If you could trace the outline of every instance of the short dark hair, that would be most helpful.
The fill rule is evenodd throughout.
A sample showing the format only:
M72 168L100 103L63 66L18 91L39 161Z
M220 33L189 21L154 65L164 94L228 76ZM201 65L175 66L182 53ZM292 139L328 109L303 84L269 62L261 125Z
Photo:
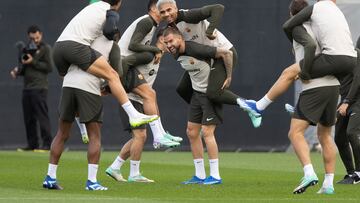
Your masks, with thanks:
M158 38L162 36L164 36L164 32L166 28L160 28L158 31L157 36L156 34L156 38Z
M179 31L177 27L169 27L165 29L163 33L164 38L165 37L171 34L176 35L178 35L182 37L183 39L183 36L181 32Z
M302 10L309 5L307 1L308 0L292 0L292 2L291 2L289 7L290 11L290 12L292 15L296 15L298 13Z
M149 12L154 5L156 8L156 5L158 1L159 0L149 0L147 8Z
M40 26L34 25L32 25L28 27L27 32L28 34L32 33L41 32L41 31L39 27Z
M108 3L112 6L116 5L117 4L123 0L101 0Z

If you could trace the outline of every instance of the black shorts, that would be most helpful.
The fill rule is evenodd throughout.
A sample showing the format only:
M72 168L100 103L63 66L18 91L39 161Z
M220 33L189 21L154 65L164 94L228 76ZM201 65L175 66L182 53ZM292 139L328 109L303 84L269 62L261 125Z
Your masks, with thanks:
M71 41L62 41L60 42L56 42L53 49L53 59L58 71L60 76L65 76L71 64L73 64L77 66L81 69L85 71L100 57L103 56L99 52L93 49L89 46L77 42Z
M312 125L316 125L319 123L324 126L328 126L329 127L335 125L337 105L339 96L339 86L328 86L326 87L321 87L308 90L305 91L300 94L298 102L294 113L293 118L299 119L307 121Z
M123 86L124 88L127 93L132 92L133 89L143 84L146 84L147 82L144 77L138 70L137 68L131 68L127 71L127 75L126 78L123 78Z
M342 55L333 55L319 54L314 60L310 74L312 79L313 78L318 78L323 77L328 75L332 75L340 79L348 74L352 73L357 64L357 57L346 56ZM301 60L299 64L302 70L304 64L304 60Z
M188 121L194 123L205 125L217 125L222 123L223 121L222 104L218 104L213 102L209 100L205 93L201 93L196 91L194 91L191 99L189 112L188 117Z
M102 123L103 111L102 112L103 107L102 103L101 96L90 93L79 89L67 87L62 87L62 93L60 101L59 108L60 119L69 122L73 122L76 115L78 113L80 118L80 122L82 123L97 122Z
M137 129L146 129L146 125L142 125L137 127L132 127L129 122L129 118L127 114L121 106L120 106L119 110L120 116L121 121L124 129L124 131L131 133L132 130ZM136 110L141 113L144 113L143 104L142 104L138 102L130 100Z

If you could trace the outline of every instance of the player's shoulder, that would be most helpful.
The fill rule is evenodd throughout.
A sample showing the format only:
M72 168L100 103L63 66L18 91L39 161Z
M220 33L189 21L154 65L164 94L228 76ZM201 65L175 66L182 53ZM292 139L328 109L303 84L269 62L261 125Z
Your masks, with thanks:
M209 46L202 44L199 43L194 41L185 41L185 44L186 50L197 51L203 51L201 50L209 48Z
M136 20L139 21L136 23L140 24L138 23L146 24L150 24L152 25L154 21L149 15L145 15L140 17Z

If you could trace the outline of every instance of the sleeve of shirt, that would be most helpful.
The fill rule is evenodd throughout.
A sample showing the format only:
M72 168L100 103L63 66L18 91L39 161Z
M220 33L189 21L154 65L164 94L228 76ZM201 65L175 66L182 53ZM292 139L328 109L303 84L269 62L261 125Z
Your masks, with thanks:
M302 25L302 24L310 19L312 15L314 6L308 6L284 23L286 24L283 25L283 29L290 41L292 41L292 30L297 26Z
M51 48L49 45L45 45L41 47L39 53L35 54L33 57L33 59L32 64L34 68L41 71L45 73L49 73L52 72L54 64L52 60Z
M152 30L154 25L152 20L151 20L150 17L146 18L145 18L138 22L138 24L137 24L133 35L131 38L130 43L128 49L134 52L148 52L157 53L161 51L160 49L155 46L141 44L141 42L146 36Z
M209 46L201 44L194 42L189 42L191 41L187 42L186 41L185 54L183 55L191 56L198 59L203 60L208 59L215 58L217 50L216 47Z
M109 63L114 70L120 75L122 75L121 62L121 56L120 49L117 43L114 42L111 50L109 54Z
M296 26L293 30L292 32L292 36L295 41L301 44L304 48L304 58L302 62L302 74L300 75L305 76L301 78L303 79L312 79L308 76L310 76L310 74L315 56L316 48L316 43L308 33L304 27L302 26Z
M114 40L115 36L119 31L118 25L119 21L119 16L118 12L117 12L113 10L108 10L106 14L106 19L103 28L103 34L106 38L110 40Z
M211 5L205 6L201 8L192 9L185 11L184 10L180 11L179 10L178 22L182 21L195 24L200 22L204 20L206 20L210 23L205 33L211 35L214 31L219 25L221 21L224 11L224 6L220 4L213 4L215 5Z
M360 89L360 58L358 58L357 61L358 61L357 65L354 70L354 75L350 89L346 97L343 101L345 103L353 103L356 98L357 95ZM359 57L360 51L360 49L356 49Z

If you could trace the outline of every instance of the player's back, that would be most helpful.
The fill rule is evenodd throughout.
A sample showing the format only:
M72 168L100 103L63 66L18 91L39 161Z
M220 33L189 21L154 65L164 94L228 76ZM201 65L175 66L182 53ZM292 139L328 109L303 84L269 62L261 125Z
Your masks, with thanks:
M338 7L331 1L327 0L325 1L321 1L315 4L311 18L312 28L324 54L333 55L345 55L354 57L358 56L354 50L354 46L351 37L351 33L348 24L344 15Z
M145 19L146 18L150 18L150 16L149 15L145 15L141 17L140 17L133 22L126 30L121 37L120 41L118 43L119 46L121 51L121 55L124 56L128 56L132 54L134 54L134 52L129 50L129 47L131 39L135 31L136 27L140 21ZM152 30L149 32L141 42L141 44L150 44L154 33L157 27L153 26Z
M204 20L197 24L187 23L183 21L177 23L177 27L183 35L186 42L187 41L192 41L196 42L200 44L222 48L228 50L232 48L233 46L232 44L219 30L215 29L214 34L216 35L216 39L212 40L208 39L206 35L206 29L208 28L209 24L208 20Z
M334 76L328 75L330 76L325 76L320 78L316 78L309 81L305 83L302 83L301 87L302 91L304 91L320 87L331 86L336 86L340 85L339 81ZM304 57L304 47L300 44L294 40L293 43L294 52L295 56L296 63L299 63ZM320 47L311 28L311 25L309 21L308 21L302 24L302 26L306 29L307 32L315 42L316 44L316 48L315 55L317 55L321 53Z
M68 73L65 75L63 83L63 87L69 87L83 90L84 91L97 95L101 95L100 88L103 79L97 77L80 69L79 67L73 64L69 67ZM107 59L108 59L110 53L114 42L109 40L104 36L103 35L95 39L95 40L91 46L93 49L99 52Z
M94 40L103 34L102 31L106 18L106 13L110 8L110 4L103 1L100 1L89 5L79 12L69 23L65 28L60 36L57 41L74 41L86 45L90 46Z

